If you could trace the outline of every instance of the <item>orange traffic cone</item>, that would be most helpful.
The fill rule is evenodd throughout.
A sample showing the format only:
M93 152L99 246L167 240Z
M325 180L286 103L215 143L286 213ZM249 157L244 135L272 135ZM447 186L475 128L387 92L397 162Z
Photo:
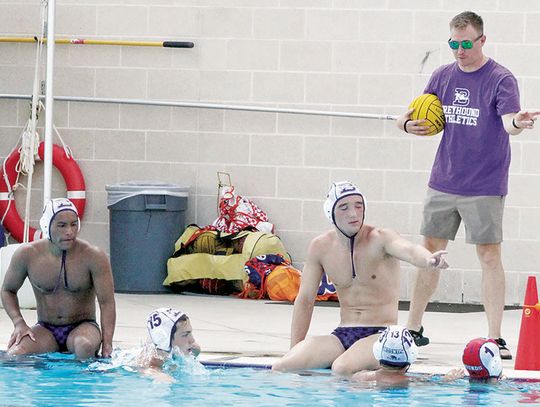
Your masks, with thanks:
M529 276L528 279L523 309L519 339L515 363L515 370L540 370L540 352L538 351L540 334L540 304L538 301L538 292L535 276Z

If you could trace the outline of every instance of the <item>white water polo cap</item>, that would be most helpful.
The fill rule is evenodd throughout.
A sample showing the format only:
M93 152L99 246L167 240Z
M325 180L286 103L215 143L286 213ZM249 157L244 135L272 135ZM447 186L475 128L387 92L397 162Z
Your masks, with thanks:
M503 369L498 344L492 339L482 337L471 340L466 346L463 353L462 360L465 367L469 374L470 378L477 379L500 378Z
M348 196L356 195L361 196L365 207L366 204L364 196L356 185L348 181L340 181L332 184L327 195L327 198L323 206L326 217L335 225L335 209L338 202L342 199Z
M174 334L176 331L176 323L183 317L187 315L180 311L170 308L159 308L154 311L148 316L147 323L147 327L152 341L156 348L167 352L171 352L171 346Z
M407 367L416 360L418 353L418 349L408 329L397 325L393 325L386 328L380 335L378 340L373 344L373 353L376 359L383 365L395 367Z
M48 201L44 208L42 216L40 219L40 226L44 238L51 240L50 229L53 221L57 214L64 211L70 211L74 212L77 216L78 222L78 227L80 231L80 221L77 208L69 199L65 198L56 198Z

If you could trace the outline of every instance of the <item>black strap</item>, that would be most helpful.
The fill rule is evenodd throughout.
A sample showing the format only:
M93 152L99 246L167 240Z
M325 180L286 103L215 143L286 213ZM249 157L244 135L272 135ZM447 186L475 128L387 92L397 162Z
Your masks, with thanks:
M356 234L354 236L349 238L350 240L350 249L351 255L352 273L352 277L353 279L356 278L356 275L354 261L354 241Z
M67 273L66 262L67 252L65 249L62 253L62 260L60 274L61 274L63 270L64 273L64 288L68 289Z
M57 291L60 285L62 274L64 275L64 288L68 289L67 274L66 263L67 251L63 250L62 253L61 265L56 284L53 290L53 293Z

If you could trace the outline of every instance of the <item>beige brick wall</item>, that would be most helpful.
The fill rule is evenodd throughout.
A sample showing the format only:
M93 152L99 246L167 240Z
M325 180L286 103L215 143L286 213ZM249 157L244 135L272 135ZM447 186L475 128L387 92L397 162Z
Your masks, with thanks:
M57 95L187 101L384 114L400 114L412 98L420 93L434 68L453 59L445 43L448 36L447 22L454 14L473 6L485 19L487 39L486 53L513 71L519 79L523 107L540 109L540 4L532 0L521 1L518 12L513 1L386 0L57 0L57 37L138 40L193 40L194 49L178 49L60 45L56 46L55 91ZM109 250L109 240L106 184L132 180L157 180L190 186L190 198L186 221L206 225L215 218L217 171L229 171L239 193L248 196L266 210L297 264L304 262L308 241L329 226L320 208L330 181L347 178L358 183L367 195L367 222L395 229L417 243L423 196L439 136L419 139L396 130L393 122L359 119L203 109L56 102L54 122L74 153L86 177L88 200L81 236ZM540 193L539 134L537 130L512 138L513 158L505 219L504 261L508 282L506 303L521 302L527 275L538 272ZM444 273L435 300L480 302L480 271L473 247L465 244L462 229L457 240L449 245L451 269ZM0 93L30 94L32 88L35 48L30 44L0 43ZM0 35L36 35L40 25L39 0L0 0ZM0 157L5 157L14 145L29 114L27 101L0 100ZM40 206L42 170L38 165L34 182L32 213L35 225ZM404 264L401 297L407 299L413 270ZM63 179L54 174L53 195L63 195ZM16 201L21 211L24 194L21 190Z

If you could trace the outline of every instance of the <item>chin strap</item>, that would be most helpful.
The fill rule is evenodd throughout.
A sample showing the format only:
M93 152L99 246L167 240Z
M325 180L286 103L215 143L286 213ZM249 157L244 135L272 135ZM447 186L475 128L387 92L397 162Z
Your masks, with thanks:
M354 262L354 242L355 238L362 227L364 223L365 215L365 209L364 207L364 212L362 216L362 222L360 228L355 234L351 236L347 235L344 231L340 229L336 223L335 219L335 215L332 209L332 222L337 229L346 237L349 238L350 244L351 261L352 269L352 279L356 278L356 274ZM361 194L362 198L363 200L363 197Z
M349 236L350 242L350 251L351 255L352 273L352 277L353 279L356 278L356 275L354 261L354 241L356 234L354 236L350 237Z
M53 293L57 291L60 286L60 281L63 273L64 277L64 288L68 288L67 276L66 261L67 251L63 249L62 254L61 265L57 281L54 290L53 288Z
M358 232L351 236L350 236L346 234L334 223L335 227L346 237L349 238L350 246L351 261L352 269L352 279L356 278L356 274L354 262L354 242L355 238L358 233Z

